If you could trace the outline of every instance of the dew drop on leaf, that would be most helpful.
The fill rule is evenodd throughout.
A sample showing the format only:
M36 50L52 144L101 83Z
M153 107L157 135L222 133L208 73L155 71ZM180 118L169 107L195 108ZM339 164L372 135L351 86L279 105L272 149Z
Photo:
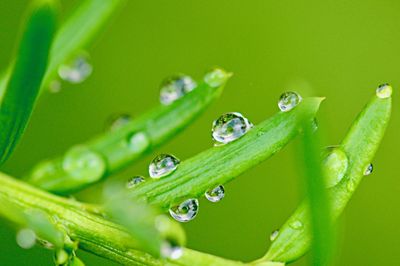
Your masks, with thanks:
M72 84L77 84L81 83L87 79L92 73L93 69L92 65L89 62L89 54L83 52L61 65L58 70L58 73L61 79L68 82Z
M327 147L325 151L323 162L324 175L325 179L325 183L328 188L337 185L344 177L348 167L349 163L347 156L341 148L337 146L333 146L331 147Z
M128 114L118 114L120 115L115 115L110 118L107 123L107 128L112 131L115 131L121 128L127 124L132 120L132 117Z
M371 162L367 167L364 172L364 176L368 176L368 175L372 174L373 170L373 165Z
M135 187L141 183L145 182L145 181L144 177L140 176L134 176L130 178L129 178L126 185L128 189Z
M179 259L183 254L183 248L179 246L171 244L170 242L166 241L164 241L161 246L161 256L164 258L175 260Z
M36 235L34 231L30 229L26 228L18 231L16 238L17 245L24 249L29 249L33 247L35 245L36 241Z
M172 155L166 154L160 154L153 159L149 166L149 174L151 178L155 178L157 179L168 175L172 173L176 170L180 163L180 160Z
M392 86L387 83L379 85L377 89L376 90L376 94L379 98L383 99L391 97L392 93Z
M279 230L275 230L271 233L270 237L270 241L272 242L277 238L279 234Z
M205 197L211 202L218 202L223 199L225 195L225 191L224 186L220 185L216 187L205 192Z
M287 112L291 110L297 106L302 100L302 98L298 93L294 92L284 92L280 97L278 104L279 109L283 112Z
M160 92L160 100L162 104L167 105L172 103L191 91L197 87L196 83L190 76L184 75L177 75L168 78L163 81L161 85Z
M235 140L241 137L249 131L253 126L242 114L236 112L232 112L221 115L218 119L213 122L212 129L212 137L217 144L226 144Z
M176 220L180 222L188 222L194 219L196 216L198 212L199 207L199 203L197 199L189 199L187 200L186 200L180 204L170 208L169 211L170 215Z
M290 227L296 230L298 230L302 228L303 227L303 223L301 221L297 220L294 221L290 223Z
M148 137L145 133L141 132L136 132L129 135L127 141L128 141L128 145L131 151L135 153L139 153L143 152L149 147L150 143L150 141Z
M232 76L232 73L230 73L221 68L215 67L217 68L214 68L204 75L204 82L209 85L209 86L214 88L223 85L228 79L228 78Z
M69 150L64 157L62 164L64 171L68 173L71 178L81 181L88 182L92 182L100 179L103 175L106 169L106 164L102 156L96 152L95 152L84 146L76 146Z

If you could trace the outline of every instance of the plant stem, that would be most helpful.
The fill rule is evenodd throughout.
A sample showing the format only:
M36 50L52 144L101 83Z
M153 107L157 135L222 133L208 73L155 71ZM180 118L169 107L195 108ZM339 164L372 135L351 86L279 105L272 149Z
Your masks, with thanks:
M224 86L226 82L230 77L230 73L224 72L224 76L220 85L216 87L210 86L206 82L202 82L197 88L180 99L169 105L161 105L146 113L136 119L129 122L117 130L109 131L79 146L85 147L85 152L74 154L73 160L78 161L83 161L88 152L86 151L94 152L99 159L101 165L104 169L100 171L96 167L94 175L89 170L85 170L86 165L79 170L85 173L81 178L74 178L73 173L65 168L64 160L69 160L68 151L64 158L60 157L46 161L40 164L35 168L27 179L28 182L49 191L61 194L65 194L82 189L104 178L129 165L140 158L144 154L149 152L172 138L179 132L192 123L194 119L200 115L209 105L221 95ZM75 147L71 149L73 154Z

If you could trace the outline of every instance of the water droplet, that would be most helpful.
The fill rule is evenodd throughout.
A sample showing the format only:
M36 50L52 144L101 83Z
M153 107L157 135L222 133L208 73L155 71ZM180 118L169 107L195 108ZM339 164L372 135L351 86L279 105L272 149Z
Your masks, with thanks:
M174 260L179 259L183 254L183 248L179 246L171 244L170 242L166 241L165 240L162 244L161 249L161 256L164 258L166 258Z
M128 137L128 144L130 148L131 151L135 153L141 153L145 151L149 146L150 145L150 141L148 137L145 133L141 132L135 132L137 133L130 134Z
M42 180L42 178L47 177L52 175L56 172L57 168L56 167L55 162L51 161L44 161L40 163L32 170L31 177L31 181L33 182Z
M294 92L284 92L280 97L278 104L279 109L283 112L286 112L291 110L297 106L302 100L302 98L298 93Z
M326 147L325 154L323 162L324 175L326 180L326 185L328 188L337 185L344 177L348 167L349 162L347 156L343 150L339 147Z
M317 119L315 118L314 118L311 123L311 127L313 132L317 132L319 127L319 124Z
M197 199L189 199L187 200L186 200L180 204L169 209L169 212L172 217L176 220L180 222L187 222L193 220L196 216L198 212L199 207L199 203Z
M355 189L355 184L353 180L348 180L347 185L347 189L349 192L353 192Z
M101 155L93 151L86 147L82 146L74 147L67 152L63 160L62 165L63 169L73 178L81 181L90 182L96 181L102 177L106 169L106 164L104 160Z
M120 114L118 115L113 116L108 120L107 125L107 127L112 131L118 130L127 124L132 120L132 117L128 114Z
M271 233L270 237L270 241L272 242L277 238L279 234L279 230L275 230Z
M87 79L91 74L93 70L92 66L89 62L89 57L87 53L80 53L79 55L68 61L60 66L58 70L58 73L61 79L70 83L75 84L81 83Z
M224 84L232 75L232 73L226 72L224 69L220 68L215 68L205 74L204 79L205 83L206 83L211 87L218 87Z
M36 241L36 235L34 231L30 229L26 228L18 231L16 238L17 245L24 249L29 249L33 247L35 245Z
M226 144L235 140L239 138L248 132L253 126L241 113L234 112L224 114L214 121L212 127L212 136L215 141L220 144Z
M216 187L205 192L205 196L209 201L214 202L218 202L223 199L225 195L225 191L224 186L220 185Z
M196 88L197 86L196 82L189 76L185 75L177 75L168 78L164 80L161 86L160 93L160 100L162 104L168 105L172 103L182 97L189 92Z
M49 92L54 93L59 93L61 91L62 87L60 80L56 79L57 80L53 80L49 83L48 88Z
M127 182L127 185L126 185L128 189L132 188L136 186L145 181L144 177L140 176L135 176L130 178L129 178Z
M372 174L373 170L373 165L371 162L367 167L364 172L364 176L368 176L368 175Z
M175 171L180 163L180 160L173 156L174 155L164 154L160 154L153 159L149 166L149 173L150 177L155 178L160 178L168 175Z
M387 83L379 85L377 89L376 90L376 94L379 98L383 99L391 97L392 93L392 86Z
M290 223L290 227L291 227L296 230L298 230L302 228L303 227L303 223L301 221L297 220L294 221Z

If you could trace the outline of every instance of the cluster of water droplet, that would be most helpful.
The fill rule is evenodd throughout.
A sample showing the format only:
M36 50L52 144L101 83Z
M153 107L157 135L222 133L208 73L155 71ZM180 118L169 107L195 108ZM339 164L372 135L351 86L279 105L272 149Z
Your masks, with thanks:
M89 56L86 52L82 52L76 56L63 64L58 68L58 73L61 79L70 83L75 84L81 83L87 79L92 73L93 69L92 65L89 62Z

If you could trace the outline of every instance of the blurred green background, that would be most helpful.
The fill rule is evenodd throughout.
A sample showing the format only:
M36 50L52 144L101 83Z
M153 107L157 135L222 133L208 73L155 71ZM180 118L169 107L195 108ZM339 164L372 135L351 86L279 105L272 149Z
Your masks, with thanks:
M283 90L296 90L305 95L327 96L319 115L320 128L325 134L325 144L336 144L341 140L352 121L374 92L377 85L384 82L390 82L395 89L393 117L385 138L374 162L374 174L365 178L339 222L339 243L335 265L398 265L400 258L400 185L398 160L400 156L398 89L400 85L399 65L400 59L400 0L302 0L250 0L205 0L201 1L163 0L131 1L89 49L94 67L93 75L81 85L63 84L63 90L57 94L45 94L40 100L24 138L4 170L13 175L20 177L41 159L62 153L69 147L103 131L107 119L114 113L131 113L134 117L158 103L158 86L163 78L177 72L184 72L199 79L210 66L219 65L235 73L220 100L182 134L160 149L119 175L125 178L134 174L146 174L148 163L156 152L171 152L183 160L211 146L210 129L212 121L224 112L239 111L246 115L253 123L257 123L277 112L277 99ZM271 159L248 172L226 186L226 198L218 204L209 203L202 199L199 216L186 226L190 247L232 259L251 260L263 255L269 244L269 234L286 220L302 198L303 188L297 154L298 140ZM5 68L12 57L18 32L28 0L0 0L0 66ZM27 251L19 249L15 242L15 233L7 223L0 221L0 265L52 265L51 252L38 248ZM82 259L89 265L115 265L89 254L82 254ZM62 19L78 4L78 0L63 0ZM308 261L306 257L292 265L307 265ZM92 188L87 194L96 193Z

